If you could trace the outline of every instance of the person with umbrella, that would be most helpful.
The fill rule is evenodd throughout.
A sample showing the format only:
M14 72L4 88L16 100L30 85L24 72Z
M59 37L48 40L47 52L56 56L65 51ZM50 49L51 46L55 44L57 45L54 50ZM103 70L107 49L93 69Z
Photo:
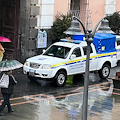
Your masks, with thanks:
M8 70L10 71L6 71L3 73L9 76L8 79L9 77L9 83L8 88L1 88L1 92L3 96L4 100L2 103L2 105L0 107L0 116L2 116L1 112L2 112L6 105L7 105L8 109L8 113L14 112L13 111L11 107L10 102L10 100L9 102L10 97L13 93L14 85L16 85L17 81L15 79L12 74L12 70Z
M24 65L19 62L20 61L14 60L4 60L6 61L1 61L0 64L0 71L7 75L9 77L6 77L6 82L7 80L8 82L7 78L8 80L9 78L9 83L8 88L1 88L1 92L3 96L4 99L1 106L0 107L0 116L2 116L1 112L3 111L6 105L7 105L8 109L8 113L14 112L13 111L11 107L10 102L11 101L9 101L12 94L13 94L14 86L15 84L16 86L17 81L15 79L12 74L12 70L18 69L19 68L23 66Z

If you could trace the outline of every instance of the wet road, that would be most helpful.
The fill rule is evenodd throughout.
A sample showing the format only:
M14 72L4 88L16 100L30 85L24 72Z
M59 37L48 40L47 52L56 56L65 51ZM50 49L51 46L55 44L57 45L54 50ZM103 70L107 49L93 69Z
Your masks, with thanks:
M15 91L13 97L11 100L12 106L15 111L13 114L8 114L6 108L3 112L5 116L0 116L0 120L14 120L12 119L19 120L80 120L81 118L82 101L83 93L83 81L79 82L79 85L75 85L71 82L67 82L65 87L54 87L52 83L47 81L34 82L34 83L29 82L29 81L25 75L23 75L21 71L15 71L14 74L18 82L18 83L15 88ZM120 89L116 89L113 85L113 81L110 79L105 80L101 80L97 74L90 73L89 98L88 105L88 120L120 120ZM120 70L119 66L111 70L110 77L111 77L115 76L116 72ZM0 94L0 99L2 99L2 97Z

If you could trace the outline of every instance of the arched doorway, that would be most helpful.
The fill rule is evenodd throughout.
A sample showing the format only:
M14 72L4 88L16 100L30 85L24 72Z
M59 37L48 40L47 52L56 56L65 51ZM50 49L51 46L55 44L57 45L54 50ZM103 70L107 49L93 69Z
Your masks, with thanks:
M15 59L17 58L18 48L18 35L19 23L20 7L20 0L0 0L0 35L8 38L13 42L9 43L2 43L3 46L5 50L4 57L4 59Z

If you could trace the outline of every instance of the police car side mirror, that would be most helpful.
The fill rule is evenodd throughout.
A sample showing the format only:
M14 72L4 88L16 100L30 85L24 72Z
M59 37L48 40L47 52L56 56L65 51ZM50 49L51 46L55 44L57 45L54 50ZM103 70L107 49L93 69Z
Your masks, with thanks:
M44 48L43 50L43 54L44 54L46 50Z
M76 58L76 55L74 54L72 54L70 58L71 60Z

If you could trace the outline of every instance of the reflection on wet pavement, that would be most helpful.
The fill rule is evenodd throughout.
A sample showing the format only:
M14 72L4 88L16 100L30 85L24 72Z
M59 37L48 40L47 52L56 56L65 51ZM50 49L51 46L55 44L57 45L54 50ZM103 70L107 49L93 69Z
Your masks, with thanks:
M13 115L18 120L28 120L74 120L80 120L81 116L82 102L83 91L83 87L79 87L75 89L68 92L70 93L64 94L66 93L60 94L39 94L14 98L11 99L12 103L12 105L16 111ZM120 99L119 101L120 90L116 89L114 90L112 80L108 80L106 81L98 84L90 85L89 88L89 95L88 100L89 98L88 105L88 120L119 120L119 118L113 119L114 115L116 112L116 110L118 115L119 115L120 109L119 111L120 104L119 106ZM114 96L115 95L119 96L115 101ZM119 100L118 103L116 103L117 99ZM18 110L17 107L17 106L19 106Z
M15 111L12 115L7 113L7 109L2 113L6 114L4 116L0 116L0 120L11 120L63 120L80 120L81 118L81 114L83 98L83 90L84 86L82 81L78 86L74 85L67 87L58 88L51 86L51 82L47 82L41 81L35 83L31 83L27 81L23 81L25 82L18 80L19 86L15 88L15 94L13 98L11 98L11 102L12 106ZM113 81L110 79L100 80L99 76L95 75L91 72L90 77L89 93L88 100L88 120L120 120L120 89L114 88ZM25 79L25 77L21 78L23 77L21 75L20 79ZM111 75L114 74L113 72Z

